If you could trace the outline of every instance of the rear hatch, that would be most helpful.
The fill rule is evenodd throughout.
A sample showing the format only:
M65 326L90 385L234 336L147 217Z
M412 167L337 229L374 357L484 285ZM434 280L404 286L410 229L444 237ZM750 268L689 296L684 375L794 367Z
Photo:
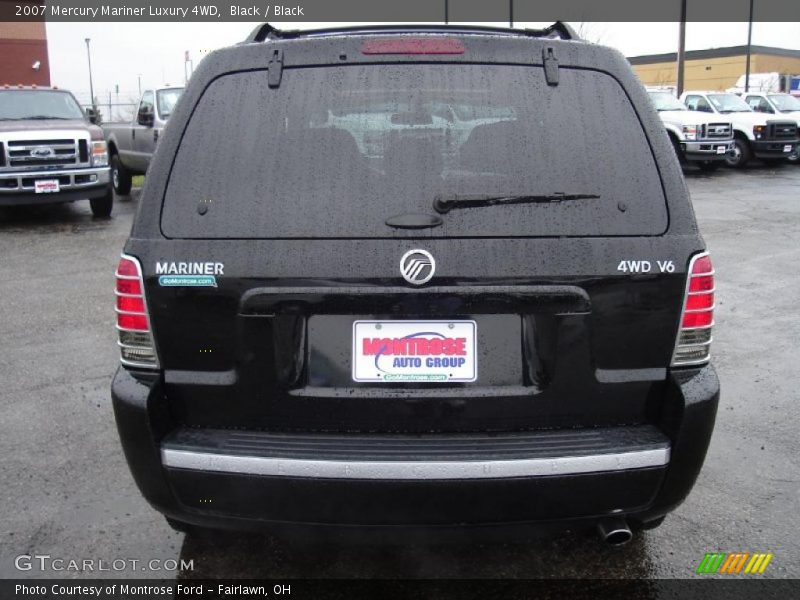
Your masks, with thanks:
M189 425L292 431L369 432L460 432L635 424L654 420L675 341L689 256L665 236L670 220L659 171L639 116L618 80L603 71L561 66L558 85L548 85L543 68L535 64L382 63L284 68L279 85L271 85L267 68L229 73L214 79L200 97L182 135L163 197L160 240L148 242L140 252L152 325L170 407L179 421Z

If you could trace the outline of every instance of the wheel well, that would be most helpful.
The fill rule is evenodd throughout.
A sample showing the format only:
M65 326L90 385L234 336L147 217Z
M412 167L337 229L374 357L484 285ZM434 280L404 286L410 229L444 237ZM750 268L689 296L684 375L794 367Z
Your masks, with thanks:
M108 147L109 157L118 154L117 148L114 142L111 140L108 144Z
M749 145L750 141L744 133L738 130L734 130L734 139L738 139L743 141Z
M681 146L680 140L676 134L672 130L667 129L668 136L677 158L680 164L684 164L686 160L685 150Z

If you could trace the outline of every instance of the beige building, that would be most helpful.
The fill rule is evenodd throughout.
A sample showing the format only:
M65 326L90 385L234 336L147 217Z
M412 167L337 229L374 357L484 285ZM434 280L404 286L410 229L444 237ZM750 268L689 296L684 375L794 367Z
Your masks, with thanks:
M723 90L733 87L746 70L746 46L729 47L691 51L687 51L685 57L684 90ZM675 86L677 82L677 53L662 54L630 57L628 59L643 84L647 86ZM800 75L800 51L787 49L753 45L751 49L751 73L777 72L781 74Z

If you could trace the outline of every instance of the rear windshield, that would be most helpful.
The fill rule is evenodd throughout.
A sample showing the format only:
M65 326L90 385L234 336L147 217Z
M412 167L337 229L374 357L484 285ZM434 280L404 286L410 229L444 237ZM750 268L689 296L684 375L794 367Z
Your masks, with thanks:
M559 86L547 86L541 67L489 65L420 64L385 64L285 69L279 88L269 88L267 70L234 73L215 79L201 96L183 135L165 192L161 229L166 236L180 238L382 238L394 236L479 237L653 235L665 232L668 218L659 175L642 127L626 94L611 76L596 71L561 68ZM410 214L432 215L434 199L473 196L501 197L554 194L600 196L559 202L481 206L449 210L438 228L413 231L388 227L387 217Z

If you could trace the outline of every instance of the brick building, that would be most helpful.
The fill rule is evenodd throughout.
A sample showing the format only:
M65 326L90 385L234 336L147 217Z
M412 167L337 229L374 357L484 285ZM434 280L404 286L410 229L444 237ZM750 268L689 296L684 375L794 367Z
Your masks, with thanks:
M0 84L15 84L50 86L50 72L45 22L0 22Z

